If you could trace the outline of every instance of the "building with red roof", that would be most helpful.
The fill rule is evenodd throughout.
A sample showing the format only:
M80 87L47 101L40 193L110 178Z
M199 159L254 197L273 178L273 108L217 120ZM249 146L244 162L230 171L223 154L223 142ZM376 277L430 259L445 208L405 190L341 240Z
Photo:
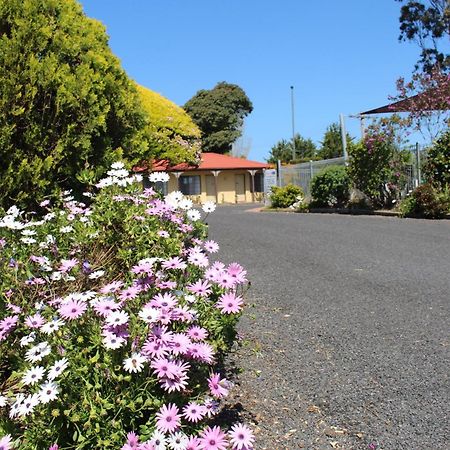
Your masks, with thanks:
M242 203L262 200L264 189L264 171L272 166L268 164L226 155L214 153L202 153L200 163L196 165L185 163L174 165L165 160L155 161L149 171L154 172L164 171L170 175L169 181L162 186L165 193L179 190L197 202L214 201L218 203Z

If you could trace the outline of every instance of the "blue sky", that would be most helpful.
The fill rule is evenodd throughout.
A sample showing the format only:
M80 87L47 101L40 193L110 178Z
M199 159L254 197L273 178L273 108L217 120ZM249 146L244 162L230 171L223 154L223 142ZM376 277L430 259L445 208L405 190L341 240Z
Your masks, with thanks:
M327 126L338 119L340 113L350 115L388 103L388 95L395 94L395 81L400 76L409 77L419 54L419 48L413 44L398 42L400 4L393 0L180 0L81 0L86 14L103 22L110 37L110 45L130 76L139 83L182 105L200 89L211 89L219 81L234 83L242 87L253 103L254 111L246 118L245 137L251 144L250 159L264 160L275 143L282 138L290 139L292 134L290 85L294 85L295 131L317 142L321 140ZM358 120L347 118L347 130L359 139L360 129Z

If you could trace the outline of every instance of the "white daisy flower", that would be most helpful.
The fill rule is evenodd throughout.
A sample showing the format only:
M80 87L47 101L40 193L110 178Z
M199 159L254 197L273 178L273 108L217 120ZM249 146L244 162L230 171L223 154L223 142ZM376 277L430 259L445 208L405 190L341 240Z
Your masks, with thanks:
M33 332L26 336L22 337L20 340L20 346L23 347L24 347L34 342L36 336L34 332Z
M144 364L147 360L146 358L139 353L133 353L131 357L124 360L123 364L124 368L127 372L134 372L132 373L140 372L144 369Z
M8 398L5 396L4 395L0 395L0 407L5 407L8 403Z
M155 450L166 450L167 446L167 439L164 433L161 432L157 430L155 430L150 440L150 443L154 446Z
M187 198L183 198L179 203L179 207L183 210L187 210L186 211L192 208L193 204L192 200L191 200Z
M203 211L206 213L210 213L214 212L216 208L216 204L215 203L211 201L206 201L202 206Z
M124 311L112 311L106 318L106 323L109 325L113 326L122 325L127 323L129 319L129 314Z
M175 450L185 450L186 447L189 440L187 436L183 433L181 432L178 432L171 434L168 439L168 444L170 449Z
M157 321L159 317L160 314L158 309L151 307L145 307L139 312L139 316L144 322L148 323L152 323Z
M97 279L101 277L105 274L105 271L103 270L98 270L96 271L91 273L88 277L90 279Z
M51 401L56 399L59 393L58 386L55 382L51 381L45 383L40 386L39 396L40 402L45 404L50 402Z
M46 323L40 328L41 331L46 334L51 334L55 331L57 331L60 327L64 325L65 322L60 319L53 319L53 320Z
M29 349L26 353L25 358L27 361L35 363L40 361L51 352L51 349L47 342L43 342Z
M48 380L52 381L56 378L60 376L65 369L66 369L68 365L68 361L67 358L62 358L62 359L55 362L51 367L47 376Z
M22 417L27 415L33 412L34 408L39 404L39 394L34 394L27 396L24 400L20 405L18 409L18 415Z
M121 347L126 343L125 339L112 333L108 333L104 336L103 341L103 343L105 347L105 348L113 350Z
M111 164L111 168L114 169L118 170L123 168L125 167L123 162L118 161Z
M44 376L45 370L42 366L37 366L29 369L24 375L22 379L22 382L26 385L32 385L36 383L41 380Z
M36 239L32 238L30 238L24 237L19 240L25 244L32 244L37 242Z
M62 275L61 273L56 271L57 272L53 272L50 276L50 279L53 281L58 281L62 279Z
M196 221L200 220L201 216L200 212L199 211L194 209L190 209L187 213L188 218L192 221Z
M33 236L37 234L35 230L25 229L20 233L24 236Z

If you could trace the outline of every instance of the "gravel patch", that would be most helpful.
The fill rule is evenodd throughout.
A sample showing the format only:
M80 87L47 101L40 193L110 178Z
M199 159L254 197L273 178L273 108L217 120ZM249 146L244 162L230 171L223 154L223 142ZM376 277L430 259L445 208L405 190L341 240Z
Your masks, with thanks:
M393 218L247 212L248 206L223 206L209 217L210 236L221 244L220 259L225 262L238 261L247 268L252 285L247 296L248 307L239 325L242 341L228 359L228 368L235 373L236 388L227 400L225 416L231 421L241 418L253 424L257 437L256 449L358 449L397 450L404 449L431 450L450 449L449 387L450 345L450 221L430 221Z

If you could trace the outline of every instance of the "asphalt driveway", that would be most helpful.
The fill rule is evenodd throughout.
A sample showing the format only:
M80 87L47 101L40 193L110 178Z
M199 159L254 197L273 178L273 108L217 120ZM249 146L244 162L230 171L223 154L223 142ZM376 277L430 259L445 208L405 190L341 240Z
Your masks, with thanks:
M393 450L406 449L431 450L450 449L450 221L431 221L370 216L353 216L250 212L248 206L222 206L208 218L211 237L221 244L220 259L226 262L238 261L247 268L252 285L247 295L248 307L240 325L244 345L230 358L242 369L234 395L228 405L254 424L260 449L327 449L332 448Z

